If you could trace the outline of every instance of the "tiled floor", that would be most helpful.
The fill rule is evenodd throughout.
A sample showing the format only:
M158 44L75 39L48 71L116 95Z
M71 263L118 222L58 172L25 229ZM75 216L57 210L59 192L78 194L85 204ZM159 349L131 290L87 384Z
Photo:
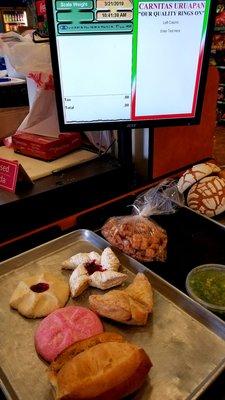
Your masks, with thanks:
M214 155L216 162L217 160L218 165L223 166L224 166L225 169L225 126L219 125L221 126L217 126L215 131L214 148Z

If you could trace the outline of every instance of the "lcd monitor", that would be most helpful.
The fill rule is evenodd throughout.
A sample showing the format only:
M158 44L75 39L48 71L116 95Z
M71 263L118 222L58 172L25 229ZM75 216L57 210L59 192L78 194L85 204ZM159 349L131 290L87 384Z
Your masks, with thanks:
M186 0L182 1L138 0L74 0L68 1L48 0L49 31L60 128L65 131L73 129L89 130L129 128L198 123L200 118L210 50L210 43L216 2L212 0Z

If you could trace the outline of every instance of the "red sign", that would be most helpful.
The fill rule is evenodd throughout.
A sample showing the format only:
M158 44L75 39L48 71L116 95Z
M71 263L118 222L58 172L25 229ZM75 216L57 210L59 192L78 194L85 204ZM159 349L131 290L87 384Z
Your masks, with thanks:
M17 161L10 161L0 158L0 188L11 192L15 192L19 167L19 162Z
M11 161L4 159L0 158L0 189L3 189L11 192L15 192L16 190L17 184L24 184L29 185L33 184L32 180L31 179L18 161Z

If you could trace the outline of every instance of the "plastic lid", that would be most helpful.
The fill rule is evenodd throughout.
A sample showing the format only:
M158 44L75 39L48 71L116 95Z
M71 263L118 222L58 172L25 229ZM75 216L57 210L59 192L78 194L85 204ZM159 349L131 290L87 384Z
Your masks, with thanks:
M202 299L201 296L194 287L190 285L191 280L193 281L194 276L198 276L198 272L205 271L216 271L220 273L221 273L221 279L223 276L225 281L225 265L219 264L205 264L197 267L191 270L187 276L186 281L186 289L188 293L193 299L206 308L214 312L221 313L225 313L225 304L223 305L213 304L213 302L208 302ZM216 288L215 285L211 285L212 281L213 280L209 281L210 277L209 276L207 283L207 287L206 290L207 290L209 294L215 293ZM201 290L206 284L206 282L202 281L201 286ZM224 284L224 297L225 295L225 282ZM221 291L221 287L217 289Z

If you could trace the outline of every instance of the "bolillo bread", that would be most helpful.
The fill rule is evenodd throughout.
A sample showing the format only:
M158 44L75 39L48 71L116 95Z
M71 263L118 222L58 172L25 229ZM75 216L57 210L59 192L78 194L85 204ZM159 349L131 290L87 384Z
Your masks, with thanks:
M145 351L137 346L126 341L122 336L112 332L106 332L76 343L67 349L51 364L49 372L49 378L54 390L55 400L119 400L134 392L141 387L145 380L152 365L151 361Z

